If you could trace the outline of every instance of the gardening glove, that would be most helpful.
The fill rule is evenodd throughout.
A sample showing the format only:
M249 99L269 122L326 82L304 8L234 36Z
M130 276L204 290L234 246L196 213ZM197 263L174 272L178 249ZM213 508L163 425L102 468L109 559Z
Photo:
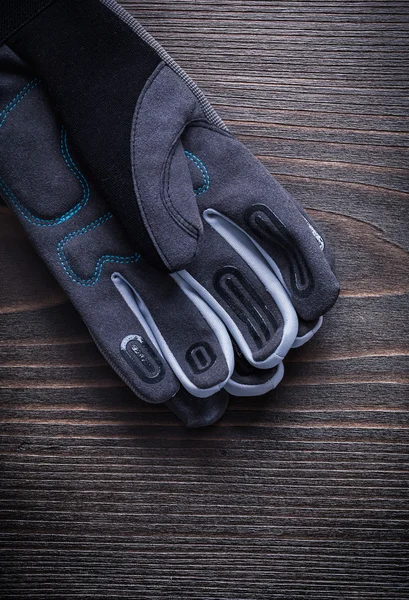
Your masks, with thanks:
M189 181L191 192L198 202L199 215L203 214L203 223L206 234L198 242L197 255L187 270L173 276L174 280L196 308L202 307L201 313L211 305L227 326L247 364L247 371L236 367L232 377L222 380L220 372L213 365L221 362L210 357L210 372L203 389L197 387L193 378L186 374L186 366L179 354L172 351L176 341L169 342L173 327L160 324L133 286L131 277L127 278L121 273L112 273L111 280L144 327L155 340L160 352L184 386L198 396L207 397L225 384L232 393L254 395L273 388L282 376L282 367L278 365L290 347L305 342L321 326L321 316L305 321L299 318L288 300L288 293L294 298L287 280L294 281L296 288L313 288L310 281L304 282L310 275L303 259L291 246L291 236L273 228L274 239L270 245L270 254L266 253L263 243L259 243L254 233L257 228L249 222L254 237L250 238L244 227L239 229L235 223L208 206L207 200L203 205L201 196L211 198L209 170L198 156L183 146L183 158L189 166ZM104 215L77 231L70 231L67 237L58 242L58 257L62 265L67 262L64 249L67 242L73 247L76 238L89 233L114 218L108 209ZM232 370L232 360L226 332L207 311L207 322L216 337L230 375ZM6 106L1 119L10 119L9 115L39 85L36 77L27 81ZM83 207L83 200L57 219L37 219L35 214L31 214L31 223L45 226L58 225L71 218ZM64 270L75 283L89 287L97 283L94 279L79 281L68 260ZM309 224L309 231L331 264L331 256L318 232ZM97 260L98 280L104 263L117 262L119 255L103 255ZM61 153L67 166L69 154L66 132L62 129L60 144ZM207 261L209 273L204 277L202 261L209 258L209 245L220 254L217 261ZM209 356L200 348L198 354L195 349L193 361L209 362ZM216 207L223 196L223 191L209 202ZM138 266L137 287L141 287L141 260ZM192 125L191 149L201 136L195 136ZM213 132L223 136L222 126L220 122ZM11 199L13 192L6 187L2 193ZM274 252L283 255L284 261L275 261ZM5 56L16 58L6 46ZM208 127L198 121L195 126L204 129ZM259 168L263 169L251 155L247 155ZM19 211L27 219L28 214L20 206ZM131 349L135 353L135 339L131 339ZM180 139L187 139L187 128ZM260 214L253 219L260 225ZM168 185L169 191L171 174L167 173ZM260 212L265 214L268 207L264 206ZM207 308L200 301L200 297L205 299ZM150 296L150 290L144 292L145 298ZM224 134L226 138L235 141L229 134ZM13 205L18 207L18 199L14 199ZM72 174L76 171L75 165L71 165ZM300 213L307 224L308 217ZM172 322L177 321L172 311ZM255 205L254 215L260 207ZM167 306L165 301L162 308L166 310ZM80 184L82 174L77 178Z

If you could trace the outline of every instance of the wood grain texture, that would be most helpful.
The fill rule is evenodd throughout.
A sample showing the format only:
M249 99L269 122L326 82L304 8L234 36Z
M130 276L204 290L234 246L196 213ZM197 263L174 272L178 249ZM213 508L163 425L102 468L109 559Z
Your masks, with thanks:
M311 212L328 235L335 250L343 294L313 342L288 356L284 383L269 397L233 400L221 423L204 431L186 431L166 409L141 403L118 379L99 354L73 308L34 253L17 222L5 207L0 208L0 379L2 492L1 597L13 599L129 598L141 600L284 600L408 599L408 442L409 338L408 333L409 259L408 253L409 147L408 79L409 3L381 1L146 0L142 2L122 1L202 87L231 129Z

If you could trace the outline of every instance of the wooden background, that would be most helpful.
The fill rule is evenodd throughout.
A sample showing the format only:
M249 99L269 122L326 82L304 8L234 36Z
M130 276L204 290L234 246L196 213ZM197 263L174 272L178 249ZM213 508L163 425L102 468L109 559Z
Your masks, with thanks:
M407 515L408 511L408 324L409 260L405 247L408 241L408 2L370 1L143 0L123 2L202 86L229 126L324 226L336 251L343 296L312 343L288 357L284 382L270 398L234 400L220 424L203 431L186 431L167 410L141 403L116 377L98 353L73 308L32 251L17 222L3 206L0 210L1 509L3 599L130 598L138 600L409 599Z

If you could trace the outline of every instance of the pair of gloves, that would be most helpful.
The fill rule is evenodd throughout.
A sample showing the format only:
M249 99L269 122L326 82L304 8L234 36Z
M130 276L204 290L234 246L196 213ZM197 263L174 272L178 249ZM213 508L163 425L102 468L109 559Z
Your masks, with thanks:
M0 32L0 194L21 222L34 246L79 312L104 357L136 395L149 403L166 403L188 427L213 424L226 410L229 394L251 397L274 389L283 376L282 360L290 349L307 342L320 327L323 314L331 308L340 293L331 252L320 231L303 209L229 131L197 86L150 35L113 0L11 0L3 3Z

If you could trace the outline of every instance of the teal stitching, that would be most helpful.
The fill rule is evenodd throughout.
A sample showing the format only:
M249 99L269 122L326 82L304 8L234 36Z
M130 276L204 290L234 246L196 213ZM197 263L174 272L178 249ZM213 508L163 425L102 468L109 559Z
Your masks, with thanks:
M64 246L72 239L95 229L113 217L113 213L109 212L87 225L76 231L70 233L63 238L59 243L57 247L57 254L63 268L66 273L74 282L84 286L92 286L96 284L101 276L103 265L107 262L125 264L129 264L137 262L141 256L136 253L128 256L110 255L103 255L98 260L94 272L91 277L87 279L83 279L76 274L70 265L64 251Z
M44 226L48 227L60 224L66 221L82 209L88 202L90 195L90 190L86 179L76 166L69 152L67 142L67 134L65 128L61 127L60 150L68 169L72 172L79 182L83 191L83 195L80 201L72 208L58 217L51 219L44 219L37 216L26 208L20 200L15 195L0 176L0 187L11 201L25 218L31 223L38 226Z
M60 224L68 220L86 205L90 197L90 189L86 179L76 165L69 151L67 140L67 132L62 126L60 137L60 150L67 167L79 181L83 191L83 196L77 204L65 213L53 219L44 219L37 216L26 208L7 185L0 175L0 188L19 211L31 224L43 226L52 226ZM75 282L84 286L93 286L98 282L102 272L103 265L107 262L129 264L137 262L141 256L136 253L130 256L104 255L98 259L94 272L90 278L82 279L76 274L70 265L64 251L64 246L73 238L89 232L112 218L113 214L109 212L87 226L66 235L57 245L57 255L66 274ZM22 100L41 82L36 78L23 87L20 91L6 106L0 114L1 119L0 128L4 123L7 117Z
M6 106L4 110L0 112L0 115L7 111L8 108L15 102L17 98L23 94L26 90L27 88L31 87L34 83L38 83L39 82L39 78L35 77L35 78L25 85L16 95Z
M67 139L67 133L64 126L61 127L60 142L60 149L65 162L69 170L72 172L79 182L83 191L83 198L73 207L63 215L60 218L62 222L69 219L86 205L90 197L90 189L87 180L76 165L69 151Z
M198 188L194 188L194 194L197 196L202 194L206 192L210 187L210 177L208 171L203 163L198 157L191 153L185 150L185 155L191 160L200 171L203 177L203 185Z
M5 108L0 114L0 116L4 115L0 123L0 127L2 127L8 116L14 109L24 98L30 92L41 82L38 78L34 78L34 79L23 87L13 99L9 102Z

